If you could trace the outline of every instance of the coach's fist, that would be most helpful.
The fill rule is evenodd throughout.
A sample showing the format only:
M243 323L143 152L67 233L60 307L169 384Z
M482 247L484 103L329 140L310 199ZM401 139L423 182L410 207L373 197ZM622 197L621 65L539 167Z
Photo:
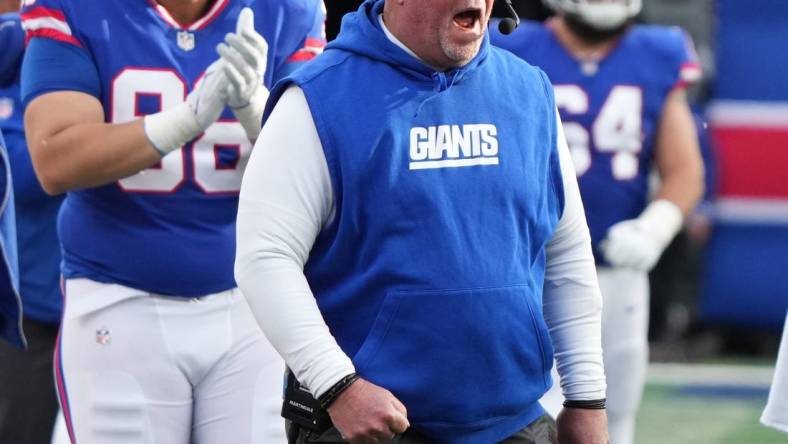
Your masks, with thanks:
M561 444L608 444L607 418L606 410L602 409L592 409L564 408L559 414L557 418L557 426L558 442Z
M328 408L328 412L336 428L344 439L352 444L361 443L376 443L393 439L396 435L404 432L410 425L408 421L406 408L392 393L385 389L362 379L358 379L340 395Z

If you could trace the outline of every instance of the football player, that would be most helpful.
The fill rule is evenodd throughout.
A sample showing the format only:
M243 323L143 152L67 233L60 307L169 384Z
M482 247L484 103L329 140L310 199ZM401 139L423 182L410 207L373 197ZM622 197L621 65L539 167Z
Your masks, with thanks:
M22 331L22 317L21 302L19 295L19 281L14 200L8 155L2 133L0 130L0 338L5 340L17 347L25 347L25 341ZM23 44L18 32L18 18L4 14L0 18L0 50L0 88L13 83L15 73L17 69L17 62L23 51ZM0 115L2 112L2 104L0 100Z
M45 190L52 194L67 192L58 223L64 258L65 310L55 358L57 388L71 439L76 442L249 443L285 441L280 413L283 363L262 335L234 281L235 218L242 173L260 126L263 106L272 83L322 50L324 13L321 0L256 1L252 0L108 0L97 2L74 0L26 0L21 17L29 42L22 70L25 126L35 170Z
M6 141L13 185L19 266L19 292L23 305L23 320L28 349L21 350L0 341L0 377L6 388L0 391L0 442L24 443L49 441L58 408L52 375L53 354L62 307L60 285L60 248L55 225L62 196L47 196L39 185L32 167L24 134L20 96L20 74L25 38L18 12L20 5L19 0L0 0L0 11L8 11L0 16L0 45L3 49L0 64L0 126Z
M624 444L633 442L635 419L642 393L648 359L647 327L649 302L648 273L700 198L703 186L703 170L694 123L685 95L684 86L700 78L700 69L690 42L679 28L634 25L633 20L641 8L641 0L544 0L558 15L544 24L523 23L512 35L504 36L493 30L493 42L546 71L554 86L556 101L575 165L590 230L603 300L603 344L605 368L608 382L607 401L611 443ZM660 180L652 200L649 194L649 175L654 168ZM555 413L559 407L546 402L548 410Z

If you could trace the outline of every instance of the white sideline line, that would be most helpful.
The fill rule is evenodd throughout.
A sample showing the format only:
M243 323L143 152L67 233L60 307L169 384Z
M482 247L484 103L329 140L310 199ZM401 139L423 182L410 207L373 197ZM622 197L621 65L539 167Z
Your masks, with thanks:
M701 385L755 386L770 387L775 369L770 366L709 364L685 364L663 363L650 363L648 370L647 379L648 383L679 385Z

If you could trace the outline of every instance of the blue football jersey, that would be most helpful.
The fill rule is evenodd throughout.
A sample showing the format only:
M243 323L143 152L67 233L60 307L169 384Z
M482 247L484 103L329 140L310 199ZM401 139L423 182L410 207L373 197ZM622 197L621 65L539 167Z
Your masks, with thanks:
M14 33L8 53L16 52L15 60L4 70L10 83L0 83L0 129L3 133L10 162L15 202L17 241L19 260L19 291L23 302L25 317L41 322L54 323L59 320L62 304L60 288L60 267L61 259L60 246L56 231L56 220L62 196L48 196L41 187L33 169L25 138L23 124L23 111L20 94L20 71L25 39L18 13L0 15L0 32Z
M536 23L523 22L513 34L506 36L491 30L493 44L508 50L545 71L554 86L556 101L564 126L565 133L575 165L596 258L600 262L598 244L604 238L609 227L620 221L637 217L647 205L648 178L652 165L655 139L664 102L671 91L700 78L700 69L692 45L685 33L678 28L636 25L631 27L602 59L595 62L578 60L565 49L549 26Z
M0 337L20 347L24 347L25 343L21 328L22 307L19 292L18 267L14 203L10 167L1 131L0 133Z
M324 12L321 0L215 0L203 17L191 24L178 23L157 2L145 0L38 0L25 6L21 16L30 42L25 61L42 59L41 51L52 51L50 69L23 70L23 98L26 103L44 92L71 89L94 94L103 105L107 123L122 123L180 104L210 64L217 59L216 47L228 32L234 32L239 11L247 5L255 10L255 27L267 41L269 49L264 84L270 88L277 79L289 73L295 64L309 59L322 49ZM196 139L164 157L159 164L107 186L69 192L60 212L58 227L63 249L63 273L66 278L85 277L99 281L119 284L163 295L200 296L234 288L235 221L241 178L252 147L241 126L227 108L221 118ZM57 63L58 51L53 51L52 41L64 53L77 53L92 64L98 84L87 87L76 82L67 84L69 65ZM35 45L37 40L48 41L48 45Z

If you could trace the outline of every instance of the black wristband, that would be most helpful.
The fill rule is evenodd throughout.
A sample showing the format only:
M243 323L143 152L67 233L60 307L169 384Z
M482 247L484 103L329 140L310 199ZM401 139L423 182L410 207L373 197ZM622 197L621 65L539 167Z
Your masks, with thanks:
M318 398L318 401L322 409L327 409L339 396L343 392L359 378L356 373L353 373L344 377Z
M593 409L606 409L606 397L601 399L593 400L565 400L562 405L566 408Z

